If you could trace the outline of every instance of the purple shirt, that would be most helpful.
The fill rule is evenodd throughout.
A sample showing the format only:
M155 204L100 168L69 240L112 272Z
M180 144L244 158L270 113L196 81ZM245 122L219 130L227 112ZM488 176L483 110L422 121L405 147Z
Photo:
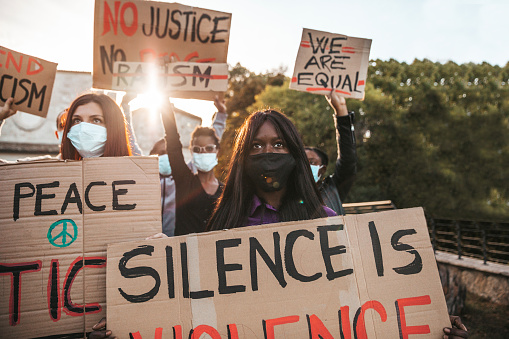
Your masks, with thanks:
M279 221L279 213L276 208L268 204L265 204L265 210L262 206L262 201L255 195L254 196L249 216L246 223L242 226L263 225L261 224L278 223ZM328 217L337 216L336 212L324 205L323 208L327 214Z

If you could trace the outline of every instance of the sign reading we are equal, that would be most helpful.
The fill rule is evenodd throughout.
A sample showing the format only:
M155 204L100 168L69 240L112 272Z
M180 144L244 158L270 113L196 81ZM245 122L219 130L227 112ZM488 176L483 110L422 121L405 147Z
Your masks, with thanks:
M329 94L333 89L341 95L347 98L363 99L367 73L371 43L370 39L355 38L344 35L336 34L308 29L304 28L291 82L289 87L296 90L324 95Z

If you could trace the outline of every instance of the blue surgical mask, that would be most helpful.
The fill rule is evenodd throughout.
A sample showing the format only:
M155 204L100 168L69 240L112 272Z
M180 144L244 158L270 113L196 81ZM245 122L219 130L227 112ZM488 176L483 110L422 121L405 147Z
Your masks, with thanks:
M67 137L78 152L83 158L99 157L103 155L107 138L107 131L105 127L94 124L83 122L79 123L79 124L72 126L67 135Z
M208 172L212 170L218 163L217 157L217 153L194 153L193 151L193 162L196 167L199 171L206 172Z
M159 173L162 175L170 175L172 171L170 166L169 159L167 154L163 154L165 155L159 155Z
M318 174L320 169L322 168L322 165L310 165L314 180L315 180L317 183L320 178L319 174Z
M59 144L61 144L63 135L63 130L55 132L57 133L57 136Z

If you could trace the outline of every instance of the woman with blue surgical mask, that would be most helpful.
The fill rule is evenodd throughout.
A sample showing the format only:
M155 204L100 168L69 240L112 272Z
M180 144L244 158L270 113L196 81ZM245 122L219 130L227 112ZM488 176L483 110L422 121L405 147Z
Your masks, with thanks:
M132 155L127 132L127 128L124 115L115 101L108 96L103 94L89 93L80 96L72 102L68 110L66 122L63 132L61 147L61 155L63 160L80 160L84 158L105 156L109 157L122 156L128 156Z
M175 230L174 235L181 235L204 232L209 218L213 210L216 201L222 192L223 184L215 177L214 169L218 162L219 140L214 128L197 126L191 135L190 149L192 156L192 162L197 171L196 175L187 165L182 152L182 146L177 128L173 106L168 102L162 113L165 131L166 149L175 186L175 201L176 205L175 220ZM216 97L215 104L219 112L226 113L226 106Z

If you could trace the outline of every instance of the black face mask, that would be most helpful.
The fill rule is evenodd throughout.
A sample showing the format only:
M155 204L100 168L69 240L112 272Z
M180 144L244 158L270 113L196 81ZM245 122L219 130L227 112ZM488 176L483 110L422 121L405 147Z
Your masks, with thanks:
M245 163L246 173L250 180L259 188L266 192L272 192L280 190L286 186L289 176L295 167L296 166L296 162L293 156L287 153L262 153L260 154L252 155L248 156Z

